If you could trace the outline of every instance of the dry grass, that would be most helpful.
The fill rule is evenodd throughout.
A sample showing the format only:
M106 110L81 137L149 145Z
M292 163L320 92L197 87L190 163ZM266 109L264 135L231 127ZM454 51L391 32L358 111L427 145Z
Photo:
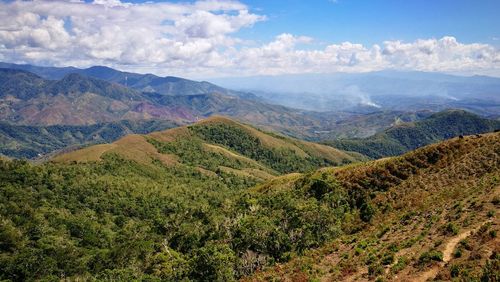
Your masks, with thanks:
M150 164L154 158L169 166L177 163L177 156L166 154L160 154L153 145L148 142L144 136L135 134L131 134L124 137L111 144L105 144L92 146L65 154L57 156L51 160L55 162L71 162L73 161L80 162L99 161L104 154L109 153L115 153L127 159L136 161L142 164Z
M379 277L389 281L415 281L424 276L446 281L451 280L452 265L459 265L467 275L479 275L489 256L494 252L499 252L499 238L489 234L498 233L500 225L498 215L493 215L498 208L493 199L500 199L500 132L480 136L469 136L462 139L457 138L423 148L398 157L338 168L325 168L314 173L311 177L332 176L345 187L371 191L376 212L370 224L365 224L361 230L353 234L346 234L340 238L289 262L255 274L248 280L259 281L268 280L293 281L299 276L307 280L334 281L372 281ZM302 175L291 178L278 178L259 186L261 190L274 189L288 189ZM449 248L456 249L455 242L461 236L474 243L458 258L448 256ZM449 262L420 263L419 258L423 253L432 250L444 253ZM391 253L394 260L386 266L379 264L385 255ZM375 260L374 265L380 268L381 272L369 273L369 260ZM481 231L486 223L489 229ZM377 190L377 185L385 188Z
M133 160L143 164L149 164L155 159L159 160L166 165L171 166L180 162L177 156L169 154L160 154L153 145L148 142L146 138L152 138L161 142L172 142L179 139L188 139L194 137L187 126L184 126L163 131L151 133L145 136L134 134L126 136L110 144L97 145L59 155L52 159L52 161L59 162L80 162L99 161L104 154L109 153L115 153L127 159ZM196 123L200 125L218 123L223 123L238 127L244 130L253 136L257 137L264 146L270 148L285 148L294 151L299 157L306 158L310 156L328 159L337 163L346 162L353 162L363 158L335 149L331 147L284 137L280 138L260 131L248 125L243 124L221 116L214 116ZM267 180L279 174L279 173L254 160L231 151L223 147L211 144L203 144L204 149L221 154L226 157L237 160L247 165L249 167L239 171L240 175L250 176L263 180Z
M96 145L85 148L56 156L51 161L58 162L71 162L75 161L77 162L81 162L100 161L102 154L114 148L117 145L111 144L99 144L101 145Z
M210 151L221 154L222 155L229 158L238 160L251 166L252 167L257 167L267 174L272 176L274 175L278 175L278 172L277 172L266 167L258 162L254 160L241 155L237 154L222 147L216 145L208 144L203 144L204 149Z

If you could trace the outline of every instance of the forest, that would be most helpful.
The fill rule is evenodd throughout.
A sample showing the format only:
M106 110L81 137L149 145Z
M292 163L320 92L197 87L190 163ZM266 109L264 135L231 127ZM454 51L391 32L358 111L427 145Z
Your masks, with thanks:
M309 248L318 246L341 233L342 226L348 223L354 212L343 188L319 180L313 180L297 189L279 191L263 194L248 188L256 184L254 180L218 171L217 177L207 176L188 166L168 168L158 162L150 167L109 154L102 162L66 165L49 163L35 166L23 161L0 161L0 214L2 218L0 228L0 278L14 281L74 279L137 279L177 281L182 280L228 281L250 274L258 268L276 262L285 261Z

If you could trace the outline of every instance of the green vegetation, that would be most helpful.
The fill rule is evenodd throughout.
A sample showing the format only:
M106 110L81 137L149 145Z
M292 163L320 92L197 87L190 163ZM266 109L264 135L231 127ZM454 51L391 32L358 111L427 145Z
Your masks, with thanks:
M1 248L0 261L0 279L22 280L49 279L64 277L88 279L110 279L219 280L228 281L253 272L259 265L288 260L294 254L299 254L341 234L341 223L351 209L345 192L339 187L314 182L301 184L294 189L262 194L245 189L255 184L255 180L218 171L217 177L206 176L187 165L167 168L157 161L154 165L143 165L106 153L102 162L79 164L49 164L34 166L22 161L0 161L0 215L2 219L0 227Z
M474 136L466 136L462 139L454 139L425 147L398 157L338 168L322 169L310 175L304 175L305 179L320 179L328 183L335 183L347 192L355 218L348 214L351 222L343 226L343 234L336 240L291 261L255 274L249 281L295 280L312 281L340 281L361 279L395 281L411 281L424 276L440 281L452 281L450 267L455 265L453 272L458 281L480 281L481 277L491 277L495 270L495 254L499 248L493 234L499 230L494 217L490 218L489 211L493 210L499 194L499 163L496 152L500 149L499 133L490 133L478 138ZM280 183L264 184L262 190L287 189L287 185ZM362 206L369 206L371 216L363 221L361 211ZM470 236L458 243L454 234L461 236ZM460 257L453 255L458 248L461 252Z
M479 186L485 191L499 184L491 174L498 171L498 163L490 163L492 152L498 151L498 134L491 134L482 138L467 137L465 141L454 140L427 147L403 156L386 160L274 177L268 181L242 173L247 169L287 172L286 166L307 170L309 166L302 167L295 162L306 162L311 155L299 150L294 140L276 138L240 125L210 121L196 125L143 136L135 135L107 145L94 162L68 158L62 163L50 162L36 166L20 160L8 161L0 160L0 280L26 281L37 280L74 280L231 281L253 275L256 270L271 267L277 262L283 265L299 260L301 264L289 272L304 275L322 275L314 265L326 256L314 256L315 250L334 242L339 243L334 251L344 254L335 264L338 268L327 272L332 275L347 275L356 271L359 263L368 268L370 279L385 275L384 267L394 266L394 272L444 259L440 249L434 249L411 261L402 261L397 252L406 246L405 240L420 233L418 241L425 243L432 227L447 226L437 223L432 212L439 213L430 202L431 213L424 213L426 205L418 200L432 197L446 200L457 193L470 194L461 181L464 171L475 176L464 180L471 187ZM281 166L273 166L268 163L277 144L294 152L280 155ZM400 227L411 231L407 237L391 239ZM481 232L486 240L491 240L489 224ZM423 218L425 229L417 229L416 221ZM471 162L490 165L469 167ZM495 270L493 265L484 271L489 273ZM457 209L449 204L454 215ZM394 208L386 208L389 202Z
M116 122L77 126L65 125L41 126L30 126L14 125L0 121L0 154L14 158L21 158L32 159L45 154L71 146L81 146L87 144L107 143L112 142L127 134L134 133L143 134L175 127L176 123L170 121L148 120L136 121L125 120Z
M443 256L442 252L434 250L430 250L432 251L428 251L421 254L419 258L419 263L423 265L427 264L433 261L441 261L443 260Z
M216 172L220 166L224 166L239 169L245 168L242 160L227 157L219 153L207 151L203 147L202 140L197 138L185 139L180 139L170 142L161 142L149 137L148 141L156 147L159 153L166 154L173 154L179 157L180 163L193 167L199 167ZM257 168L259 167L250 165L250 167Z
M189 127L194 133L207 142L224 146L246 157L256 160L277 171L283 173L287 173L301 171L309 171L322 166L335 165L333 161L310 156L305 157L300 157L293 149L287 148L278 148L280 147L271 148L264 146L257 136L252 135L242 128L231 124L221 123L216 123L212 124L194 125Z
M360 139L350 139L330 141L324 143L340 149L357 152L372 158L380 158L390 156L396 156L423 146L458 136L463 135L480 134L500 129L500 121L484 119L474 114L461 110L447 110L433 115L421 121L398 125L388 129L371 137Z

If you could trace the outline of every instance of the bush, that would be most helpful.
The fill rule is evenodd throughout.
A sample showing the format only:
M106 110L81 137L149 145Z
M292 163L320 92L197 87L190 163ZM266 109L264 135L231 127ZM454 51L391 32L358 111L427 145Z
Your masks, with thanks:
M381 263L384 265L389 265L393 263L394 259L394 254L390 252L385 254L384 255L381 260Z
M209 242L207 245L197 250L194 256L194 268L197 272L192 275L200 280L209 281L231 281L235 280L234 273L234 266L236 258L233 251L226 244L222 244Z
M360 218L365 222L370 222L375 212L374 208L371 206L369 202L366 201L361 205L360 210Z
M453 223L448 223L445 228L445 233L448 234L457 235L459 231L459 227L458 227Z
M383 266L375 263L368 266L368 275L369 273L370 277L374 277L383 274L384 270Z
M459 265L452 265L450 268L450 273L451 277L453 277L454 278L459 276L461 268Z
M400 257L397 262L391 269L391 270L393 273L397 273L404 269L407 265L408 263L408 259L404 257Z
M441 261L443 260L443 256L442 252L435 250L430 250L430 251L422 253L419 258L419 263L422 265L427 264L433 261Z

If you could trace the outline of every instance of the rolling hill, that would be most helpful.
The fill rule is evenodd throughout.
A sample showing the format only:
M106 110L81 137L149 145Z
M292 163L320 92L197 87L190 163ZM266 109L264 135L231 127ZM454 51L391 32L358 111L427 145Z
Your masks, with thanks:
M308 171L322 166L337 165L363 160L363 155L341 151L327 146L294 139L261 131L250 126L223 117L215 116L188 126L170 129L165 131L151 133L147 135L128 135L110 144L92 146L57 156L52 161L61 162L99 161L107 154L114 153L124 158L136 161L143 164L151 164L158 160L165 165L183 164L205 172L216 173L221 170L242 174L259 178L263 175L267 176L299 171Z
M494 131L500 129L500 121L494 120L486 119L474 114L461 110L446 110L432 115L423 120L409 123L401 123L374 135L370 137L362 139L344 139L324 142L340 149L358 152L372 158L379 158L398 155L417 148L461 135L479 134Z
M0 121L0 154L14 158L20 158L33 159L47 155L59 150L67 149L72 146L76 147L91 144L112 142L125 135L134 133L143 134L149 133L155 131L163 130L177 126L174 122L158 120L147 120L131 121L123 120L116 122L77 126L65 125L41 126L14 125Z

